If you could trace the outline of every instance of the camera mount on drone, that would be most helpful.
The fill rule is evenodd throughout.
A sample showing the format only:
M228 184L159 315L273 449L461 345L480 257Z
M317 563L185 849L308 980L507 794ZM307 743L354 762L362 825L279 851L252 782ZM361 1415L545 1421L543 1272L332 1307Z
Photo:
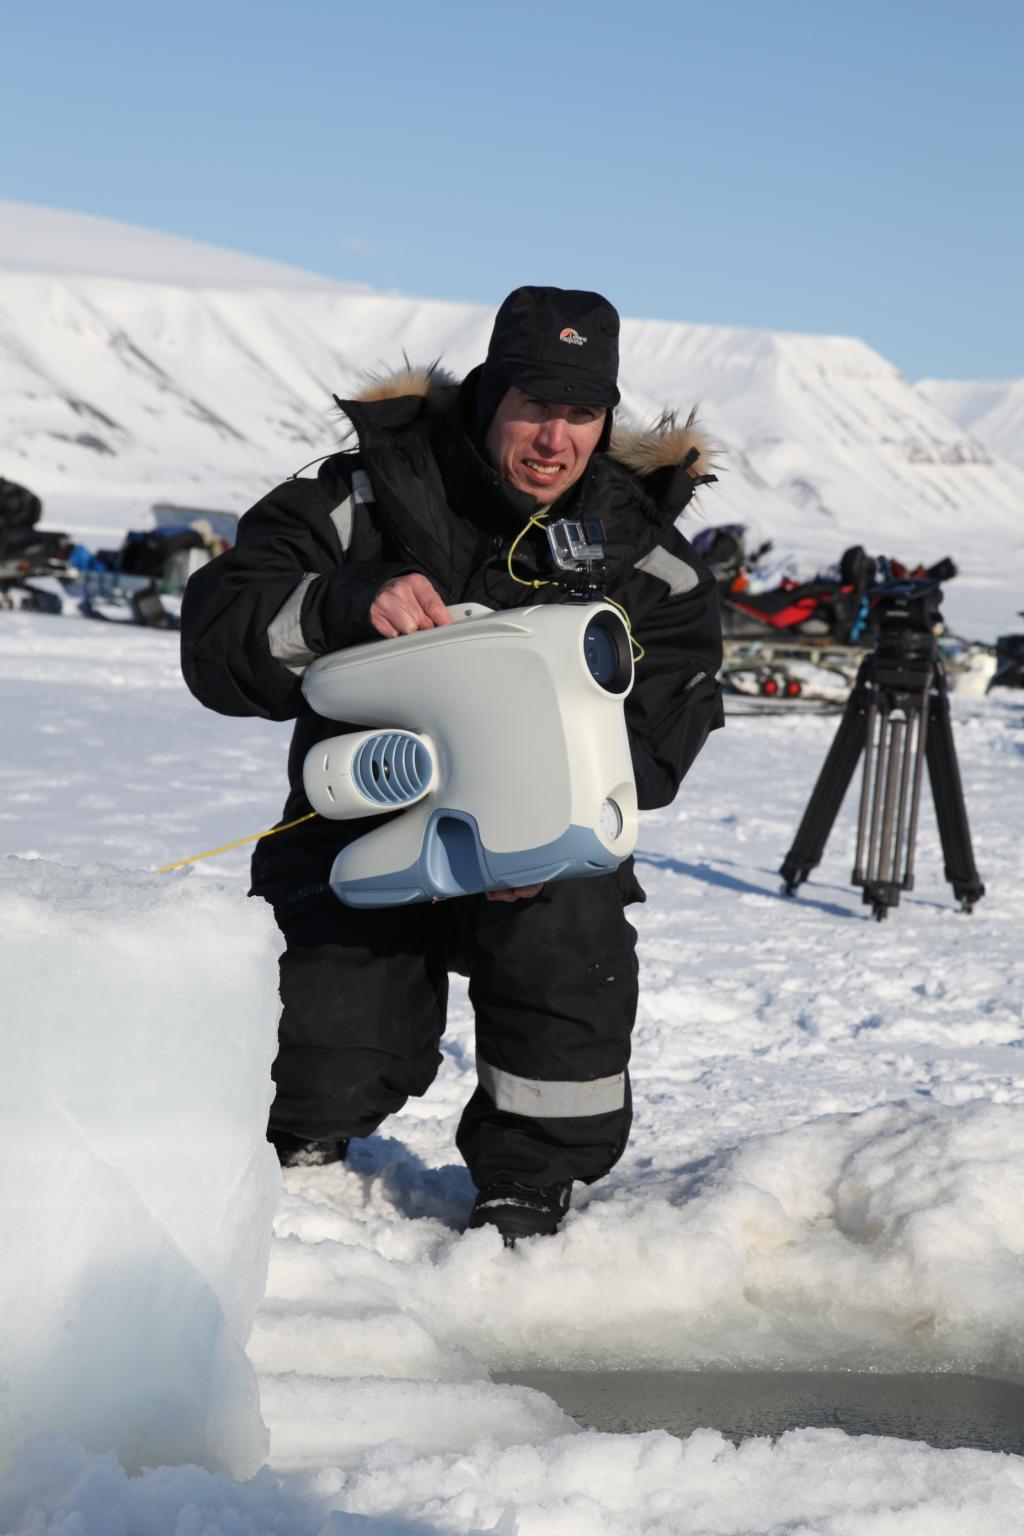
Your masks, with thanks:
M822 858L826 841L862 754L864 762L852 883L863 887L863 899L880 921L914 883L914 857L924 763L927 767L942 846L946 877L965 913L985 894L976 868L952 732L946 677L937 649L936 632L941 626L939 581L928 578L893 582L873 595L872 618L877 628L876 644L861 664L839 726L793 842L780 871L788 894L793 894Z
M605 531L601 518L586 517L578 519L561 518L545 528L551 559L557 573L556 582L567 600L590 602L603 598L606 580Z

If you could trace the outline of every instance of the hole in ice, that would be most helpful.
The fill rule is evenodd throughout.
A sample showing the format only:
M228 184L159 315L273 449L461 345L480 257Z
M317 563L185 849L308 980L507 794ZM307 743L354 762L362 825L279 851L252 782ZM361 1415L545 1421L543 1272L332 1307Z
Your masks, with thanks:
M713 1428L735 1442L750 1436L777 1436L790 1429L805 1427L837 1428L851 1435L879 1435L926 1442L938 1448L966 1447L1024 1455L1024 1382L970 1375L938 1373L892 1374L851 1372L699 1371L566 1371L539 1369L496 1374L494 1380L535 1388L545 1393L583 1426L606 1432L639 1432L662 1428L683 1438L699 1428Z

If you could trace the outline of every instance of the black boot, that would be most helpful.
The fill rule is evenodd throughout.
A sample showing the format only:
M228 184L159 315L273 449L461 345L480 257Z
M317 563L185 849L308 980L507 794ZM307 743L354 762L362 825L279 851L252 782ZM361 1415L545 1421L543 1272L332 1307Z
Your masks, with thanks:
M271 1129L267 1133L267 1139L275 1147L281 1167L309 1167L326 1165L346 1160L349 1144L349 1138L340 1138L328 1140L307 1140L287 1132Z
M506 1247L514 1247L517 1238L553 1234L569 1208L572 1186L571 1181L539 1188L510 1181L484 1186L478 1193L468 1224L470 1230L493 1224L498 1229Z

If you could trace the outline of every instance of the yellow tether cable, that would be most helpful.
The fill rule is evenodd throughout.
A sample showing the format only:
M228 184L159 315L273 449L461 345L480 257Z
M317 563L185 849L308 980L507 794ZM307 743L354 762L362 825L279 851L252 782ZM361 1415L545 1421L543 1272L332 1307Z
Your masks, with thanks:
M154 873L169 872L206 858L230 851L246 844L294 827L316 817L318 813L313 811L291 822L277 826L257 834L250 835L218 848L193 855L155 870Z
M633 652L633 663L638 663L646 654L645 650L633 634L629 614L621 604L604 594L602 600L610 604L621 614L627 631L627 635Z
M544 519L550 514L546 511L534 514L515 537L509 549L507 559L507 567L509 575L514 582L535 589L548 585L555 584L552 579L544 579L524 580L516 575L512 566L512 560L516 547L533 526L543 526Z

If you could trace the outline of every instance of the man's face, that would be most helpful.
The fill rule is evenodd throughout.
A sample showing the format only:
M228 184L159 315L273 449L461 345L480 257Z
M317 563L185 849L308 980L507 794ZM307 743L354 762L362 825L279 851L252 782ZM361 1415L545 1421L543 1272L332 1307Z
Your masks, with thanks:
M604 407L580 405L557 405L545 402L513 386L507 390L486 433L485 446L490 460L505 481L545 506L555 501L580 478L600 438L604 423Z

